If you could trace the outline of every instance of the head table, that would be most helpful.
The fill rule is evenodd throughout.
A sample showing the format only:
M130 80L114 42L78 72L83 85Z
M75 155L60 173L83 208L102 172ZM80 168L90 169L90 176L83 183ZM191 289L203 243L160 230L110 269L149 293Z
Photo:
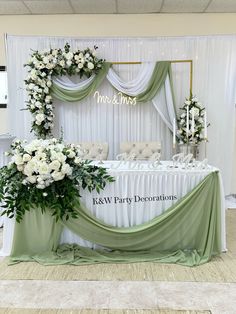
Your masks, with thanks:
M98 226L100 221L105 223L103 229L110 229L106 226L120 227L117 230L135 230L135 225L139 233L139 225L149 228L149 224L159 217L163 220L161 224L167 220L171 221L172 212L177 210L182 211L182 205L187 207L187 215L183 212L182 216L177 217L174 226L170 225L168 233L176 232L171 236L178 238L178 248L182 250L188 250L190 244L185 241L189 238L190 229L197 234L191 235L193 244L202 231L200 228L210 225L211 230L206 229L206 234L212 233L212 238L219 236L219 251L226 251L224 194L219 170L208 165L202 167L195 165L179 165L163 161L158 165L152 162L126 161L103 161L94 163L100 166L105 167L110 175L114 176L115 182L106 185L105 189L99 193L95 191L91 192L84 190L80 191L82 205L91 215L86 221L96 217ZM58 244L75 244L88 249L109 251L111 248L107 242L100 239L87 234L81 223L77 228L69 223L64 223L58 238ZM26 239L21 237L18 230L16 235L15 225L19 225L12 219L5 218L2 255L10 255L13 245L13 257L20 254L16 247L21 245ZM218 220L212 223L214 211L218 211ZM29 217L22 225L27 229L31 222ZM211 213L205 217L203 213L208 211L210 206ZM126 244L126 249L129 253L133 249ZM118 243L113 249L120 250ZM163 247L164 239L161 246L168 250L168 245ZM163 231L162 236L169 238ZM43 252L34 252L36 255ZM14 260L25 260L18 258ZM116 232L115 227L112 232ZM150 236L150 241L154 240ZM98 257L97 262L101 262ZM21 253L25 255L26 251Z

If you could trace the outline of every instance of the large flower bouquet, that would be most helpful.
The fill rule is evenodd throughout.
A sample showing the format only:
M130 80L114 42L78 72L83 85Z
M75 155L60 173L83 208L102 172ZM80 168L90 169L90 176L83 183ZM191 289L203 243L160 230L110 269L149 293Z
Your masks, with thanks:
M96 57L96 51L97 47L95 45L93 50L87 48L84 50L80 50L72 51L68 42L63 49L54 49L46 50L41 52L37 51L33 52L29 61L25 65L28 69L28 76L25 82L26 88L28 95L27 108L33 116L32 130L34 130L37 135L42 138L46 138L53 128L53 118L54 118L52 102L52 97L50 94L50 89L52 85L53 77L63 75L72 75L76 74L82 77L84 76L89 77L94 74L97 74L102 67L105 60Z
M180 144L184 144L189 143L194 144L198 144L205 139L206 128L207 128L206 121L206 114L205 109L195 96L191 97L184 102L184 106L180 110L181 112L178 119L177 139Z
M57 219L77 218L75 207L79 207L80 189L96 190L98 192L105 187L106 183L115 181L108 173L105 168L94 166L91 162L80 158L81 152L80 148L72 144L66 145L60 140L55 139L41 140L34 140L30 143L18 141L13 142L11 151L7 154L11 156L11 160L9 164L0 169L0 201L4 210L2 214L6 214L10 218L16 217L16 221L19 223L25 213L33 208L38 207L44 212L46 210L51 210L52 215Z

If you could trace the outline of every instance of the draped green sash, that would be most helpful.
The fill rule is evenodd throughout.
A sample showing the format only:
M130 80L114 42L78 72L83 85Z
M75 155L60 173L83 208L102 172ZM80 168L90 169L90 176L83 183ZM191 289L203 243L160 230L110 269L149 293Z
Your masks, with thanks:
M98 73L91 82L90 84L83 88L78 90L68 90L59 86L54 83L50 89L52 96L53 96L60 100L70 102L79 101L94 93L99 87L105 78L109 70L111 63L105 62L102 69ZM172 96L174 96L173 90L173 86L171 70L171 63L168 61L161 61L156 63L153 73L149 82L146 88L142 93L135 95L137 102L146 102L151 101L160 90L164 84L166 79L167 75L169 75L171 86Z
M22 261L36 261L45 265L60 264L72 264L76 265L98 263L126 263L142 261L151 261L169 263L175 263L189 266L200 265L210 260L213 255L221 254L221 212L220 189L218 173L214 172L209 175L190 192L161 215L143 224L132 227L119 228L108 225L95 217L83 206L77 209L79 219L71 219L57 224L49 212L43 215L38 208L26 213L22 222L15 225L14 237L11 255L11 263ZM95 250L81 247L75 244L66 244L58 245L62 226L66 227L83 238L106 248L105 250Z

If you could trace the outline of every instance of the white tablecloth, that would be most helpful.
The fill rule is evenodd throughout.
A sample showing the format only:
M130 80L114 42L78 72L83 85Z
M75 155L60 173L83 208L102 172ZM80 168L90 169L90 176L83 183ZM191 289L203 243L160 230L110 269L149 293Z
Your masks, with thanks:
M196 169L183 169L170 167L172 163L164 162L157 169L153 169L151 163L131 163L121 164L115 161L107 161L100 165L107 168L110 175L115 176L115 182L106 185L105 189L99 193L95 192L81 191L82 198L81 200L92 213L98 218L109 224L116 226L123 226L127 227L143 223L159 215L179 200L189 192L210 173L218 170L212 166L204 170ZM12 220L6 219L5 225L2 255L9 255L11 247L14 224ZM77 243L81 245L96 248L97 246L80 238L64 227L61 237L60 243ZM225 212L223 188L221 182L222 216L221 214L222 230L222 251L226 251L225 228Z

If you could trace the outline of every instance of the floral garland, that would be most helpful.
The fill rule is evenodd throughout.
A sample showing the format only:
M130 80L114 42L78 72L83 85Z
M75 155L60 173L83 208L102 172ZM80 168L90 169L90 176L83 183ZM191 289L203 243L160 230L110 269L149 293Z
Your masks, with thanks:
M184 144L188 143L197 144L204 140L204 134L203 132L205 127L204 122L205 109L195 96L192 96L184 102L184 106L179 110L182 112L177 120L178 122L177 139L180 144ZM194 121L192 120L194 116ZM188 123L188 128L187 126Z
M33 52L29 61L25 66L27 66L29 75L25 81L26 89L29 97L27 103L27 110L29 110L33 116L32 129L39 138L46 138L51 135L53 127L53 120L54 116L52 102L52 98L50 94L50 89L52 85L52 80L54 76L69 75L69 76L77 74L81 78L84 76L89 77L93 74L97 74L102 67L104 60L96 57L95 52L98 47L94 46L94 51L88 48L83 51L79 50L72 52L68 43L67 43L63 49L52 49L41 52L37 51Z
M17 222L21 221L26 210L29 211L36 207L43 211L50 210L52 215L57 219L77 218L75 207L79 208L80 189L87 189L91 192L94 188L98 192L105 187L106 183L114 181L113 177L107 174L107 169L93 165L87 160L82 160L80 147L73 144L66 145L60 140L53 138L46 140L40 139L34 140L30 143L18 141L13 142L12 149L8 154L11 158L11 162L6 166L0 169L0 202L5 210L1 213L6 215L10 218L16 217Z

